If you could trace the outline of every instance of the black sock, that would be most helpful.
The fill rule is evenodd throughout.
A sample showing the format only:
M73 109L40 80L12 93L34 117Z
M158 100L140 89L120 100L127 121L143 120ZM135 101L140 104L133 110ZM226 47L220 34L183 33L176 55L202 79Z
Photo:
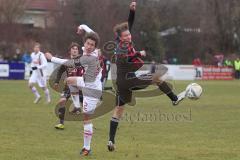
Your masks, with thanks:
M66 110L64 106L60 108L59 107L58 113L59 111L59 116L60 124L64 124L65 110Z
M118 125L119 121L119 119L112 117L111 121L110 122L110 128L109 137L109 141L113 141L111 142L115 143L115 137Z
M175 95L172 91L166 95L173 101L177 101L178 99L177 95Z
M172 91L172 89L168 86L171 86L166 83L167 82L162 82L159 86L159 89L165 94L173 101L177 101L178 98L177 97Z

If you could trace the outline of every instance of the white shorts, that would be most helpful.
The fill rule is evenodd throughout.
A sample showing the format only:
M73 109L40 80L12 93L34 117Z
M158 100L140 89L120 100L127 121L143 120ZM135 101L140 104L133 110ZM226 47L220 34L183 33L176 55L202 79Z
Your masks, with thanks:
M32 83L38 83L39 87L42 87L40 88L45 87L46 87L47 81L45 76L41 76L38 72L34 71L33 72L29 80L29 84Z
M87 92L89 93L85 94L86 92L84 91L89 90L87 88L93 89L94 90L90 92L96 92L92 94L95 95L97 91L99 93L101 94L102 92L102 84L99 78L95 80L97 81L89 83L85 83L83 77L78 77L77 80L77 87L81 88L83 91L83 109L82 107L83 113L89 114L93 114L100 100L100 98L99 94L96 96L89 96L91 93ZM89 95L87 96L85 95ZM85 87L85 90L84 89ZM96 98L97 97L99 98Z
M89 114L93 114L96 108L99 101L100 100L92 97L83 96L83 108L82 106L83 113Z

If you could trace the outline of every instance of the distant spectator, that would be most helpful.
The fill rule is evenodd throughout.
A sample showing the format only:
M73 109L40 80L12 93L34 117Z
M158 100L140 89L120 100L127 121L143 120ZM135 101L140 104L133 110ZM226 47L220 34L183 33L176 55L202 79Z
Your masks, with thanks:
M16 53L13 57L13 61L18 62L20 62L22 58L21 51L18 47L16 50Z
M202 64L201 60L199 59L201 58L195 58L192 62L193 65L196 66L201 66Z
M236 79L240 79L240 60L238 57L234 62L235 76Z
M5 61L9 62L10 60L9 54L5 54L4 57L4 61Z
M29 53L25 52L22 57L21 60L22 61L25 63L31 63L31 57Z
M162 62L162 64L168 64L168 60L166 59L165 58Z
M172 57L172 64L178 64L178 60L175 56L173 59Z
M224 55L222 53L218 53L220 54L216 54L214 57L215 59L215 63L218 67L223 66Z
M17 54L17 53L13 56L12 61L16 62L20 62L21 60L21 54Z
M231 67L233 67L233 62L230 60L229 59L225 59L224 62L224 66Z
M151 70L150 71L152 74L155 73L156 69L156 62L153 60L151 63Z
M195 77L197 78L201 78L202 74L201 76L201 69L198 67L202 65L202 63L200 59L201 58L195 58L192 63L195 67L196 73Z
M169 58L169 64L177 64L178 63L178 59L175 57L171 58Z

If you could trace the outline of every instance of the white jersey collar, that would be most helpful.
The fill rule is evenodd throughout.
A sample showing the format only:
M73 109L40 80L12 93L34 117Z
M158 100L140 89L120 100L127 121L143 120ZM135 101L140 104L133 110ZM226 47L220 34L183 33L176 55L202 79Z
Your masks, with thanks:
M98 49L95 49L90 55L97 57L99 56L98 51ZM82 47L83 53L83 55L87 55L85 51L84 53L85 50L85 47Z

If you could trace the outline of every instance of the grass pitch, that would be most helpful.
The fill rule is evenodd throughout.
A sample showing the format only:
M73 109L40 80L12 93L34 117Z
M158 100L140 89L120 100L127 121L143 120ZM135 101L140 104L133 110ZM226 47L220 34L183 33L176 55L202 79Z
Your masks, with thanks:
M27 86L27 81L0 81L0 154L0 160L77 160L82 159L115 160L132 160L136 159L141 160L216 160L240 160L240 115L240 81L196 81L203 87L204 91L202 97L198 101L187 100L183 101L179 106L173 107L167 97L163 96L148 98L141 98L137 99L137 105L133 107L127 107L125 115L118 129L116 143L117 147L115 152L109 153L106 147L108 137L109 121L111 116L111 112L94 120L94 136L92 142L92 148L93 154L88 157L80 157L79 152L82 147L83 140L82 131L83 131L82 122L66 122L64 131L59 131L54 128L57 119L54 113L55 104L59 97L58 93L52 91L52 104L48 105L44 104L44 97L40 103L36 105L32 103L34 98ZM177 81L173 83L178 92L185 88L190 81Z

